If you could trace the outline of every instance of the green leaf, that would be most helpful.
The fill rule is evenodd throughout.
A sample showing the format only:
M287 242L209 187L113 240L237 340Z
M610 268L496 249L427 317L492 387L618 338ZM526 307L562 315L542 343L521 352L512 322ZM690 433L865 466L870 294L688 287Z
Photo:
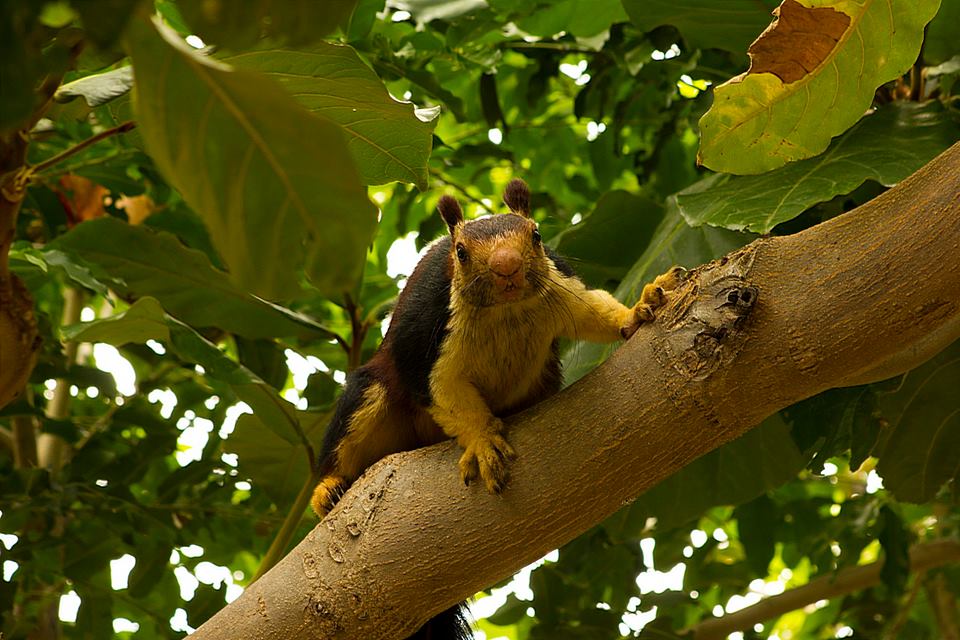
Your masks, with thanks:
M69 255L55 249L36 249L27 245L13 247L9 255L12 260L21 260L37 266L46 273L52 268L60 271L73 282L104 296L108 293L107 287L99 280L95 278L87 266L77 262Z
M870 453L876 441L880 426L879 421L873 414L875 409L875 393L870 385L855 387L831 389L797 403L783 410L780 414L791 424L791 436L802 452L813 455L808 467L817 474L828 459L851 450L851 468L856 469Z
M163 541L157 542L151 541L151 543L137 547L136 563L128 578L128 592L130 597L138 599L143 598L156 586L164 572L168 570L172 548L171 544Z
M420 22L429 22L433 20L452 20L487 6L486 0L400 0L391 3L394 7L408 11Z
M960 396L957 392L957 382L960 378L960 342L956 342L928 362L904 375L894 392L880 390L877 397L884 418L889 424L889 435L880 455L877 470L884 480L884 486L902 501L921 503L931 500L946 481L960 478Z
M105 49L116 43L127 24L131 19L137 6L142 0L72 0L71 4L75 7L81 17L86 37L100 48Z
M36 90L45 76L56 77L66 69L81 36L77 29L64 29L54 38L50 38L51 31L39 20L44 3L19 0L0 0L0 13L4 18L0 23L0 84L3 88L3 97L0 101L0 134L5 134L28 124L34 109L40 107L46 98Z
M868 180L874 180L886 186L893 186L917 170L960 138L960 127L938 101L925 104L903 102L888 105L863 118L844 134L832 142L828 150L819 156L799 161L758 176L712 176L677 194L677 204L688 223L694 226L705 224L736 230L746 230L767 234L776 224L792 219L813 205L849 193Z
M850 0L834 0L827 6L808 8L796 0L783 0L774 29L766 31L750 48L751 66L749 71L715 88L713 105L700 121L701 139L699 161L713 170L741 174L756 174L822 153L832 139L856 122L871 104L876 87L899 76L915 62L923 37L924 27L936 12L940 0L895 0L861 3Z
M724 0L720 2L713 0L623 0L623 5L632 22L643 31L650 31L659 26L673 25L682 33L687 44L696 48L718 48L734 52L742 52L758 36L769 23L771 11L780 3L776 0Z
M737 520L737 527L740 541L745 551L747 562L754 573L758 576L767 576L769 564L775 555L776 539L775 532L778 514L776 505L766 494L762 494L755 499L741 505L734 510L734 516Z
M280 397L275 390L246 368L230 359L214 344L183 323L165 314L161 306L154 298L144 297L137 301L126 311L106 318L64 327L61 332L65 340L100 342L120 346L132 342L144 342L149 339L165 342L181 360L202 366L207 376L229 384L240 400L246 402L267 427L281 438L291 443L303 443L304 436L291 404Z
M225 273L214 268L204 253L186 247L170 233L157 233L143 226L130 225L114 218L100 218L79 225L55 241L54 246L74 253L97 267L98 275L111 278L113 288L126 298L149 296L157 298L166 310L183 321L198 327L216 327L251 338L262 338L280 336L331 336L330 332L309 318L246 293L234 284Z
M485 619L490 623L499 626L508 626L516 623L526 616L526 610L531 607L529 602L519 600L511 593L505 603L494 613Z
M778 415L774 415L739 438L707 454L682 469L641 496L627 508L626 519L623 525L628 531L641 531L648 517L656 517L658 530L664 531L680 525L700 515L709 508L718 505L736 505L753 499L793 478L805 465L806 459L789 437L789 428Z
M337 126L307 112L269 78L248 71L234 70L195 53L168 28L157 24L160 33L139 20L132 25L128 42L137 80L135 91L138 116L144 141L158 167L205 222L232 278L246 289L272 300L300 295L298 272L301 267L321 293L332 295L350 289L363 268L366 247L376 224L376 209L368 199Z
M428 174L427 161L431 152L432 134L440 109L418 110L410 102L400 102L392 98L377 75L363 62L351 47L319 42L305 49L296 50L275 48L246 52L223 58L232 65L261 72L275 79L306 108L332 121L341 128L365 184L381 184L393 181L412 182L421 190L427 189Z
M277 436L274 431L259 415L243 414L237 421L234 431L224 442L224 449L238 455L238 469L242 475L250 477L254 484L262 488L281 511L290 505L310 476L310 462L302 442L293 443ZM300 414L310 418L304 420L306 438L315 445L319 445L325 430L327 413L320 416L309 414Z
M960 54L960 11L960 0L942 0L938 12L928 26L924 41L923 56L924 62L928 65L936 65L941 64Z
M137 301L126 311L102 319L65 326L61 331L64 341L99 342L119 346L129 343L144 343L148 340L169 341L169 332L166 315L158 301L154 298L146 297Z
M620 281L639 256L646 248L665 215L663 206L643 196L638 196L622 190L615 190L604 193L597 202L592 212L578 224L567 228L552 239L551 243L562 257L571 258L578 274L584 281L594 286L602 286L611 280Z
M206 42L232 48L243 48L251 46L264 36L289 42L293 44L302 44L318 40L349 20L357 0L286 0L282 3L269 0L233 0L229 2L211 2L207 0L178 0L177 6L194 33L198 35Z
M619 0L559 0L539 9L530 16L517 21L517 26L522 30L536 36L549 37L561 32L565 31L577 37L590 37L609 29L612 24L627 21L627 13Z
M133 67L125 66L104 73L90 75L62 85L55 93L55 99L59 102L66 102L78 97L83 97L89 107L97 107L107 103L116 98L127 93L133 85Z
M290 443L303 443L304 436L293 406L278 395L276 391L247 369L229 358L215 345L193 330L172 318L169 318L171 332L169 344L180 359L201 365L209 377L228 383L239 399L247 403L268 429Z
M710 227L690 228L683 220L674 206L669 206L667 213L657 227L644 252L634 264L614 293L617 298L626 304L632 304L638 299L644 285L650 282L658 275L665 272L675 265L691 268L706 263L748 243L753 238L748 235ZM563 360L566 384L571 384L601 363L617 348L616 344L605 345L588 343L578 343L564 355Z
M237 348L238 358L241 364L245 366L275 389L282 389L288 377L288 372L286 364L286 359L283 348L274 341L265 339L251 340L237 337L235 341Z
M897 595L903 593L910 572L909 541L910 536L903 521L889 505L884 505L880 510L878 521L879 532L878 539L884 551L884 559L880 574L882 582Z

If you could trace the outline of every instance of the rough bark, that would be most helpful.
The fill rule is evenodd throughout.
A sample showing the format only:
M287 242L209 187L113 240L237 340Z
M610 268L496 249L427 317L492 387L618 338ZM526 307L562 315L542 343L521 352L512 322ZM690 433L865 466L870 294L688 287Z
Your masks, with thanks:
M960 143L900 185L858 209L794 236L763 239L697 271L651 326L645 327L600 367L557 396L510 420L509 438L519 454L508 490L500 497L459 484L456 467L458 452L451 443L389 457L369 469L334 510L287 557L197 631L195 638L402 638L437 612L495 582L578 535L694 459L735 438L781 408L829 388L882 379L916 366L960 336L960 176Z

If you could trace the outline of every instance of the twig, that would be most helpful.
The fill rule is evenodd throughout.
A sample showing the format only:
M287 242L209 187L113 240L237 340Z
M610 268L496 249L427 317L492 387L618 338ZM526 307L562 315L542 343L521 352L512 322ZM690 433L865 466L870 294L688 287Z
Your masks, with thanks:
M430 175L438 179L446 185L451 187L461 193L464 197L478 205L482 209L491 215L495 213L480 199L470 194L466 189L466 188L452 181L444 174L438 170L430 169Z
M12 419L13 427L12 435L14 448L14 466L18 469L36 468L38 459L35 422L33 416L16 416Z
M912 586L900 606L894 619L886 631L884 637L887 640L896 640L900 637L899 633L908 620L909 616L921 587L923 587L926 581L926 572L918 572L914 577Z
M32 172L37 173L41 172L76 154L90 146L100 141L117 134L125 133L136 127L135 121L128 121L116 126L98 133L52 157L37 164L32 167Z
M525 50L523 49L542 50L549 50L567 53L576 53L590 55L606 56L608 54L601 50L595 50L569 46L564 43L556 42L504 42L499 45L499 48L504 49Z
M38 459L40 466L47 468L54 474L58 472L63 463L66 442L61 438L53 434L45 433L38 437ZM53 392L53 396L46 408L47 417L54 420L63 420L68 417L71 385L66 379L58 379ZM83 305L83 293L80 289L69 287L64 290L64 301L63 326L79 323ZM74 341L69 341L64 344L64 352L67 363L71 365L75 363L77 358L78 343Z
M960 622L958 622L957 597L952 593L943 573L939 573L925 582L928 602L933 610L935 619L941 635L942 640L960 640Z

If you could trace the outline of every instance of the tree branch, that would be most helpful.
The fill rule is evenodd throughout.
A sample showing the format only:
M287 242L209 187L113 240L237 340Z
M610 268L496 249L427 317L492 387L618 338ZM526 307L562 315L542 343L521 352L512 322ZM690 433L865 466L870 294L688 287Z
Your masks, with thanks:
M806 584L765 599L751 606L718 618L705 620L693 627L693 640L722 640L735 631L751 628L757 623L776 618L786 613L806 606L810 604L862 590L880 584L880 574L884 560L865 565L850 567L837 572L821 576ZM910 550L910 571L920 573L930 569L960 561L960 542L952 540L942 540L934 542L917 545Z
M197 639L300 637L323 638L400 638L410 634L428 618L564 544L701 455L743 434L773 412L829 388L885 378L920 364L960 336L960 270L944 267L960 263L960 144L956 145L901 184L856 210L792 236L761 239L719 261L696 270L652 324L643 327L605 363L560 394L508 420L510 440L518 452L510 487L498 498L478 486L463 487L457 476L458 449L452 442L388 457L370 468L326 518L289 555L195 633Z
M67 149L62 152L39 163L31 168L33 173L40 173L76 154L94 144L111 136L128 132L136 127L135 121L128 121L109 129L100 132Z

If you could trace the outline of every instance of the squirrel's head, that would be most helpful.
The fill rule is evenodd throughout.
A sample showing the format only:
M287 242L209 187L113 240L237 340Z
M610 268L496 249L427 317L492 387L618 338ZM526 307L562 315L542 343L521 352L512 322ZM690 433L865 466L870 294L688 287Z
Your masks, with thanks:
M535 295L540 289L540 284L546 278L549 267L536 223L530 218L529 189L522 180L514 179L507 186L503 199L510 212L465 222L461 208L456 199L448 195L443 196L438 203L438 209L448 227L451 237L452 286L462 301L481 307L517 302Z

